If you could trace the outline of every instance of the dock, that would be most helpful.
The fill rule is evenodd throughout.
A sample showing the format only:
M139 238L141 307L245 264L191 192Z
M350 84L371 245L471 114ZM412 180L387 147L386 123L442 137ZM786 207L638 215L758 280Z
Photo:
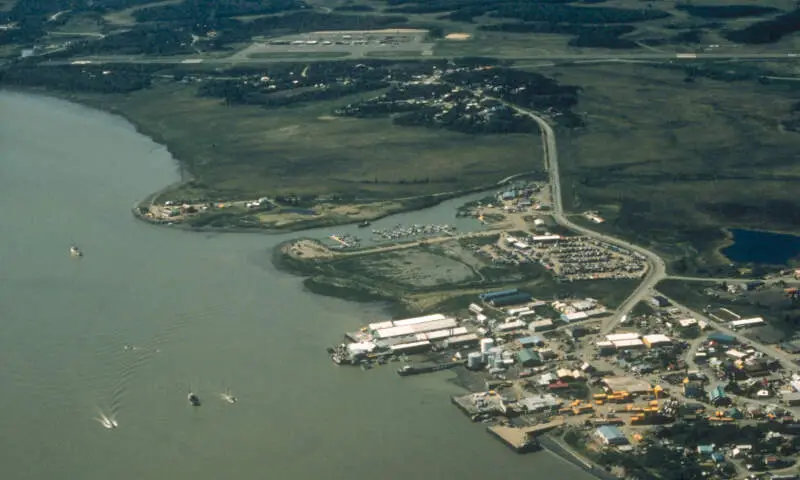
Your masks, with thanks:
M564 417L557 417L546 423L524 427L511 427L499 425L491 426L487 428L490 433L518 453L525 453L531 451L538 450L540 447L538 440L539 436L553 429L563 426L565 422Z

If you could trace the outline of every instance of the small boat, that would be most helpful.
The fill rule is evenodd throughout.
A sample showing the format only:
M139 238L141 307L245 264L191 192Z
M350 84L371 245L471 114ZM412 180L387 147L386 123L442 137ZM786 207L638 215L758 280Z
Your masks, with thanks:
M75 257L79 257L83 256L83 254L79 248L75 245L70 246L70 255Z
M118 423L113 417L109 417L105 415L105 414L101 412L99 418L96 418L97 421L107 429L113 429L118 427Z
M230 393L231 392L228 392L220 394L220 397L228 403L233 404L237 402L237 398Z
M371 224L371 222L367 220L364 220L358 224L358 228L365 228L370 226Z
M188 401L189 401L191 405L196 407L201 405L201 401L197 395L193 393L189 393L188 396Z

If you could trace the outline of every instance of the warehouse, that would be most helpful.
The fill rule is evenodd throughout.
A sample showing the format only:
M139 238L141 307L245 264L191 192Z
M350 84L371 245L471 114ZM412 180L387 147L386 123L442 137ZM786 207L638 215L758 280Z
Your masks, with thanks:
M651 392L651 387L649 383L643 380L631 377L626 377L614 376L612 377L605 377L602 381L608 391L613 394L617 394L623 392L628 392L635 395L638 394L645 394Z
M581 312L567 313L561 315L561 320L565 322L565 323L569 323L575 321L582 320L588 318L588 314L584 311L579 311Z
M642 339L644 344L649 348L672 345L672 340L668 336L661 334L652 334L650 335L645 335Z
M612 342L615 348L624 350L627 349L632 349L641 348L645 345L643 341L637 338L637 339L622 340L614 341Z
M759 317L752 318L736 320L730 322L731 329L743 328L761 325L765 323L763 318Z
M517 359L520 365L527 367L532 367L537 366L543 364L540 355L536 352L533 351L526 348L522 348L517 354Z
M532 237L532 241L537 242L549 242L561 240L562 237L559 235L542 235L540 236L534 236Z
M379 330L395 327L412 325L446 319L445 315L439 314L433 314L424 316L416 317L392 321L387 321L372 323L368 325L368 329L373 332Z
M383 339L406 336L415 335L421 333L453 328L457 327L457 321L453 318L447 318L439 320L409 325L405 325L386 328L374 331L374 337L377 339Z
M612 343L618 341L630 340L639 339L640 335L637 333L632 332L628 333L623 333L606 335L606 339Z

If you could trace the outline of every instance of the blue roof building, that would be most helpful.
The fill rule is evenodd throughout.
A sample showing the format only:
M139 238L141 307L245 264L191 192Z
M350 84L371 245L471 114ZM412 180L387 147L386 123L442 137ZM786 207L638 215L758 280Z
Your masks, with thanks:
M594 434L595 438L601 443L605 445L624 445L629 443L627 438L624 434L617 426L605 425L597 429Z
M716 463L721 463L725 461L725 459L724 455L720 452L715 452L711 454L711 459Z

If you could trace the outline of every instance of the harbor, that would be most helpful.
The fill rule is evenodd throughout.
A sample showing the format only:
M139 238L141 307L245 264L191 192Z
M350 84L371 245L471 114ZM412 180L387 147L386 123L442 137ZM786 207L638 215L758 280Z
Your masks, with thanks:
M552 320L543 318L543 314L560 314L560 325L576 325L596 314L604 314L607 310L594 299L561 300L548 302L536 299L528 292L513 288L480 293L464 314L431 313L421 316L371 322L356 330L344 334L344 342L327 350L335 364L358 366L365 371L390 362L400 362L395 371L401 378L452 370L461 384L469 389L468 393L450 396L451 403L472 421L487 424L487 432L516 453L534 452L541 448L540 436L566 426L565 413L579 417L593 411L593 405L573 400L566 382L571 378L582 378L583 374L561 368L558 375L542 384L534 375L545 371L544 362L558 356L546 346L545 334L551 338L558 332Z

